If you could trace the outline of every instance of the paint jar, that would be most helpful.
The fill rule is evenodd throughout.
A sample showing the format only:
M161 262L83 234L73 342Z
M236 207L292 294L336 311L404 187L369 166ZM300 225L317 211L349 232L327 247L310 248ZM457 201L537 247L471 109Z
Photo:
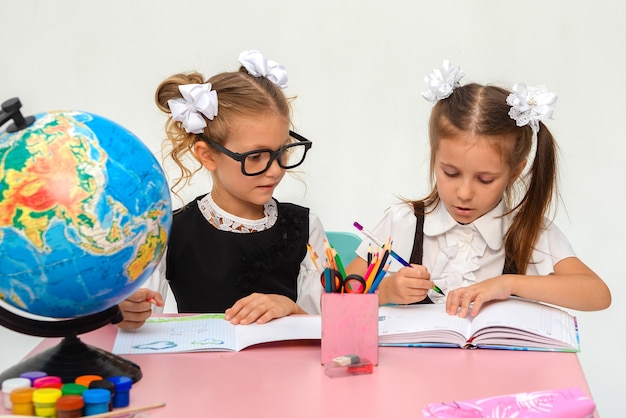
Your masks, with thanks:
M82 394L87 388L87 387L81 384L73 383L65 383L61 388L63 396L64 395L82 395Z
M111 399L108 410L111 411L113 408L113 404L115 396L116 389L114 383L108 380L95 380L90 382L89 389L100 388L108 390L110 393Z
M34 408L32 400L33 396L33 393L36 389L32 387L24 387L15 389L11 392L10 397L12 405L12 415L34 415Z
M58 398L56 402L57 418L78 418L83 416L84 400L81 395L65 395Z
M62 396L61 390L56 388L42 388L33 391L33 400L35 415L39 417L56 417L56 407L55 407L57 399Z
M32 386L38 389L43 388L53 388L60 389L63 385L61 377L57 376L46 376L35 379L32 383Z
M86 389L82 394L85 405L84 408L84 416L96 415L97 414L104 413L109 411L109 404L111 401L111 396L109 390L100 388Z
M20 377L27 378L32 381L31 382L31 386L32 386L32 382L38 378L47 376L47 373L43 371L29 371L21 374Z
M91 381L98 380L102 380L102 376L96 375L83 375L76 377L75 382L75 383L80 384L88 388Z
M12 405L10 397L10 393L14 390L20 388L31 387L31 382L29 379L20 377L6 379L2 382L3 402L4 408L8 410L12 410Z
M115 395L113 399L113 408L117 408L126 407L130 404L130 391L132 387L132 378L125 376L114 376L106 379L114 383L115 387Z

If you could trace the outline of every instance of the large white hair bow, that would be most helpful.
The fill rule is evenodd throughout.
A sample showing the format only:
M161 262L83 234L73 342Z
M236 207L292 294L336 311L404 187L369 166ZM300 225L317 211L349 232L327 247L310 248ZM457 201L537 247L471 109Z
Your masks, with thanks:
M422 92L421 95L428 101L433 103L446 98L450 96L455 88L460 87L460 79L464 76L464 72L459 68L461 67L452 66L448 60L444 60L441 69L436 69L430 74L426 76L424 80L428 89Z
M544 86L527 87L523 82L515 85L507 98L507 104L511 106L509 112L509 116L516 121L517 126L525 126L529 123L535 133L539 131L539 122L545 119L551 118L554 110L553 105L557 100L557 94L548 91Z
M205 120L202 115L211 120L218 114L218 101L216 91L212 90L209 82L204 84L187 84L178 86L180 93L184 97L168 100L168 105L172 115L173 120L182 122L183 126L188 133L201 134L207 125Z
M286 88L288 84L288 80L286 68L285 66L274 61L266 59L259 51L253 50L247 50L241 52L239 56L239 62L245 67L249 74L255 77L266 77L276 85L281 88Z

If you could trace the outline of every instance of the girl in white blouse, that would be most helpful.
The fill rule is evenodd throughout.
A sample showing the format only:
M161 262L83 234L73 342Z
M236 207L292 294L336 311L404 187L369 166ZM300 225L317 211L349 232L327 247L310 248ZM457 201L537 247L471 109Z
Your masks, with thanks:
M599 310L610 306L611 294L605 283L576 256L569 242L557 227L545 216L556 193L556 142L542 120L551 116L556 95L542 89L518 84L512 93L499 87L474 84L460 86L461 70L445 62L443 69L426 78L430 89L421 94L428 100L435 102L430 119L430 167L432 190L425 199L393 205L372 232L383 241L391 236L393 250L411 263L412 267L403 267L394 260L389 269L391 273L379 284L379 304L446 303L448 313L463 316L477 314L483 303L513 295L579 310ZM357 252L359 256L347 267L347 273L365 274L369 240L364 240ZM432 290L435 284L446 296ZM530 156L536 138L534 158Z

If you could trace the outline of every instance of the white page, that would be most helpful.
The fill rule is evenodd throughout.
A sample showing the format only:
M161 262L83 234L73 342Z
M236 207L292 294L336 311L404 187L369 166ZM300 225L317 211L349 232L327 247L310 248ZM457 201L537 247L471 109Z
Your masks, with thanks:
M438 342L443 342L456 343L462 345L467 340L469 333L470 321L466 318L462 318L452 315L446 313L444 304L430 304L426 305L384 306L379 308L379 337L383 337L384 342L391 342L392 338L396 342L402 342L403 336L408 337L408 335L422 333L428 333L430 342L435 342L430 336L436 335L430 331L442 332L446 330L450 330L457 334L461 335L464 337L452 339L453 333L447 333L446 337L442 340L435 340ZM398 339L392 337L398 335Z
M563 310L547 305L517 298L512 298L503 302L498 302L485 305L473 320L472 325L473 334L482 329L489 327L504 327L522 329L546 338L556 339L574 347L578 346L575 318Z
M321 339L321 317L316 315L293 315L276 319L264 324L258 324L240 325L235 327L237 339L237 349L240 350L249 346L265 342L279 341L284 340Z

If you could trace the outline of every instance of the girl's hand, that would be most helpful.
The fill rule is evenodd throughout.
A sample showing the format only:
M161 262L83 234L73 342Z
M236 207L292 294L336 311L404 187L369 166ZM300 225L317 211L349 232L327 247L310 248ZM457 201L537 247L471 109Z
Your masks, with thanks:
M142 326L152 313L152 305L153 303L160 307L164 306L164 302L160 293L145 288L141 288L134 293L118 305L124 318L123 321L117 324L118 328L129 329L136 329Z
M426 267L419 265L412 265L412 267L406 267L399 270L395 273L384 278L380 283L378 291L380 305L389 303L400 304L408 304L418 302L426 298L428 290L433 288L433 284L430 280L430 275Z
M293 301L284 295L254 293L239 300L230 308L225 311L225 319L229 321L233 324L250 324L255 322L259 324L266 323L273 319L283 317L292 314L307 314Z
M448 293L446 301L446 309L449 315L458 315L460 317L466 317L468 312L473 316L477 315L484 303L493 300L503 300L508 298L512 293L512 285L509 274L497 277L488 279L470 286L458 288L453 290Z

